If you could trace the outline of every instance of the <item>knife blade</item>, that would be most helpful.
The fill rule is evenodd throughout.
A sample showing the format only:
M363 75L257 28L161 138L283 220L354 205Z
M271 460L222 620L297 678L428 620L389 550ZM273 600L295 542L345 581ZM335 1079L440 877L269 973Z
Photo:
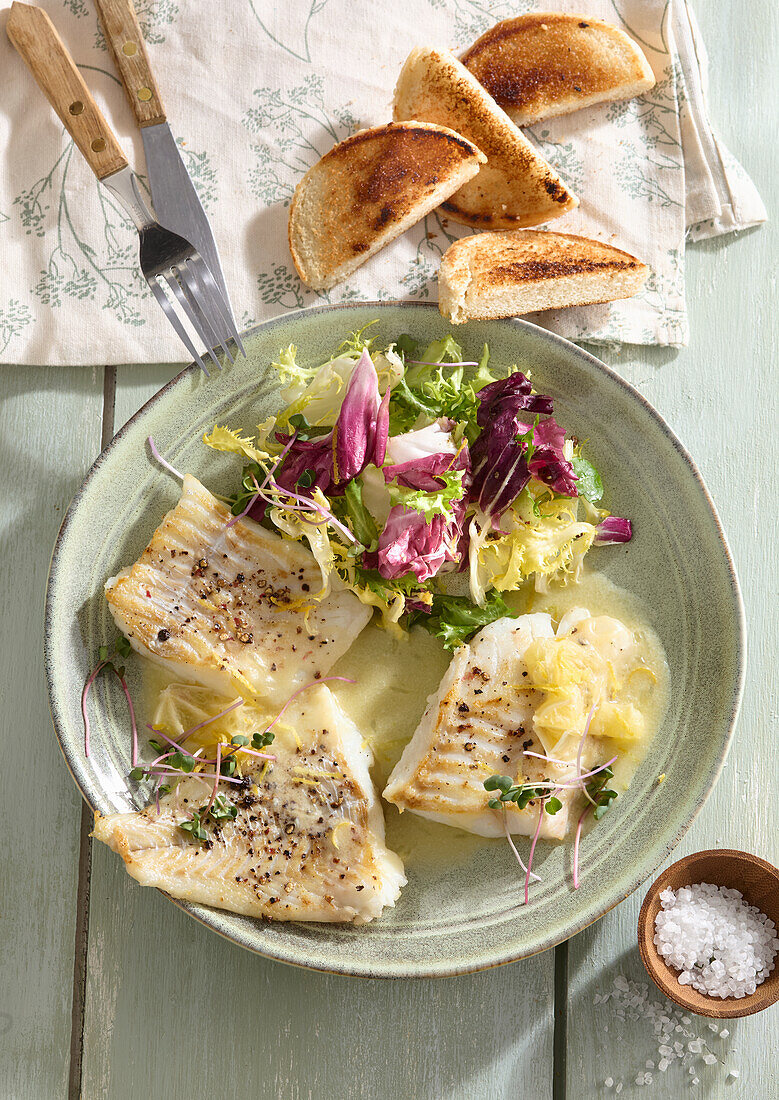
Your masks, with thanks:
M161 224L189 240L202 255L229 307L230 302L215 239L207 216L183 160L180 149L167 122L143 127L141 131L153 206Z
M190 241L201 254L224 297L232 327L237 331L217 246L209 221L182 157L180 148L172 134L156 82L152 73L142 34L132 0L95 0L107 43L111 50L132 110L141 130L153 206L158 220L162 225Z

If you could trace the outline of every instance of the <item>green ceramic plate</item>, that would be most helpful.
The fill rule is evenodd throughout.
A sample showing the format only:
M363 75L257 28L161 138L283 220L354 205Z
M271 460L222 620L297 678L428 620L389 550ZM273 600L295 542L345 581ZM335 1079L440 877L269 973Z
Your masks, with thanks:
M580 890L571 890L570 847L542 846L538 863L543 877L525 908L516 866L507 846L495 842L470 848L464 861L427 862L423 871L409 868L409 881L395 909L366 927L261 922L187 903L177 903L203 923L242 946L278 960L357 976L447 976L516 960L560 943L613 908L653 872L682 836L717 780L734 726L743 680L743 611L733 565L712 501L689 455L644 398L589 353L526 322L470 323L457 331L468 358L476 358L486 340L494 362L532 370L535 388L554 396L556 417L571 433L588 440L588 453L604 477L610 511L633 518L636 534L630 545L600 552L598 564L614 582L641 597L666 650L672 672L671 701L667 717L630 787L582 844ZM89 806L104 813L136 809L125 778L129 769L129 730L123 699L112 678L100 681L94 697L92 755L85 759L79 693L100 645L116 638L102 592L105 579L138 556L159 519L177 498L177 483L149 459L145 439L152 433L162 453L177 467L193 472L216 491L226 490L236 469L229 459L202 446L200 438L216 422L252 426L278 407L273 379L266 368L282 347L294 342L308 365L324 361L347 333L378 317L375 331L386 342L407 331L428 342L449 330L433 306L383 303L304 310L263 324L247 335L248 357L208 380L194 366L184 370L133 417L96 461L65 517L54 553L47 596L45 658L54 726L68 765Z

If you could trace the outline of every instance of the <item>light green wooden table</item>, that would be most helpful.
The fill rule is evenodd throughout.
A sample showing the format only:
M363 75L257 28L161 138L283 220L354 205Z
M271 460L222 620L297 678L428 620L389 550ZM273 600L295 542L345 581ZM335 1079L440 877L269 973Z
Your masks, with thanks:
M645 1021L617 1021L592 998L610 987L617 972L643 981L634 932L642 891L558 950L488 973L435 981L364 981L309 973L265 961L217 938L154 892L136 887L109 849L89 846L81 802L53 737L44 688L41 651L43 593L51 548L68 501L102 445L174 371L173 367L128 368L6 368L0 376L0 518L2 790L3 851L0 860L0 1100L43 1100L81 1093L86 1099L280 1097L291 1100L457 1100L495 1098L578 1100L615 1094L602 1085L606 1076L626 1080L622 1096L776 1099L779 1095L779 1008L730 1025L730 1039L717 1043L741 1073L728 1083L722 1066L704 1068L695 1088L675 1064L646 1090L631 1083L656 1052ZM740 237L690 248L687 272L693 342L684 352L628 348L607 357L659 410L695 457L715 499L733 548L745 598L750 639L747 686L735 743L716 790L673 856L716 845L744 848L779 862L776 729L777 427L772 357L777 337L776 304L771 295L776 253L775 224ZM748 168L769 205L777 165L772 101L766 86L777 56L775 0L751 0L730 9L704 1L697 6L712 60L712 109L725 140Z

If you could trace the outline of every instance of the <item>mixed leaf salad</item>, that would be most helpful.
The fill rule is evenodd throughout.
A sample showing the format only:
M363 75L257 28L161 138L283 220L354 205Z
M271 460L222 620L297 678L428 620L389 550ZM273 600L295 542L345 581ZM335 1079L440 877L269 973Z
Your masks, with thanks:
M632 535L630 520L610 516L598 507L604 491L601 478L573 438L553 419L553 398L534 392L530 379L518 370L493 372L486 344L479 361L464 361L461 348L451 335L423 347L407 333L382 349L362 330L351 335L328 361L313 369L299 365L297 349L291 344L273 365L282 383L283 410L259 425L253 437L233 427L217 426L203 439L211 448L241 456L244 464L239 489L228 501L235 519L246 515L273 528L285 538L307 541L322 573L322 590L311 597L322 600L334 582L342 584L380 611L384 625L397 633L420 623L453 649L480 627L512 612L503 596L531 580L542 590L552 581L576 580L590 546L626 542Z

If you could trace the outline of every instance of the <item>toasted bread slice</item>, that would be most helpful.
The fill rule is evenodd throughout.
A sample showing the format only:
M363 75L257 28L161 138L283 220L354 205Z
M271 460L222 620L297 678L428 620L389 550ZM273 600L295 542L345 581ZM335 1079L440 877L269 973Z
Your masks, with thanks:
M609 23L576 14L533 12L498 23L478 39L462 56L462 61L518 126L524 126L604 101L633 98L655 84L653 72L639 46L623 32Z
M290 251L301 280L313 289L328 289L345 278L371 256L426 215L476 174L486 158L471 142L446 127L413 121L361 130L334 147L298 183L290 207L288 230Z
M543 231L511 231L479 234L464 238L452 244L443 256L439 274L439 310L452 324L520 315L541 310L604 302L630 297L640 289L649 274L649 268L630 254L592 239Z
M467 69L449 51L418 48L413 50L405 62L395 89L394 118L398 120L415 118L450 127L477 145L488 159L478 175L444 203L443 208L454 220L481 229L509 229L536 225L558 216L579 204L558 176Z

